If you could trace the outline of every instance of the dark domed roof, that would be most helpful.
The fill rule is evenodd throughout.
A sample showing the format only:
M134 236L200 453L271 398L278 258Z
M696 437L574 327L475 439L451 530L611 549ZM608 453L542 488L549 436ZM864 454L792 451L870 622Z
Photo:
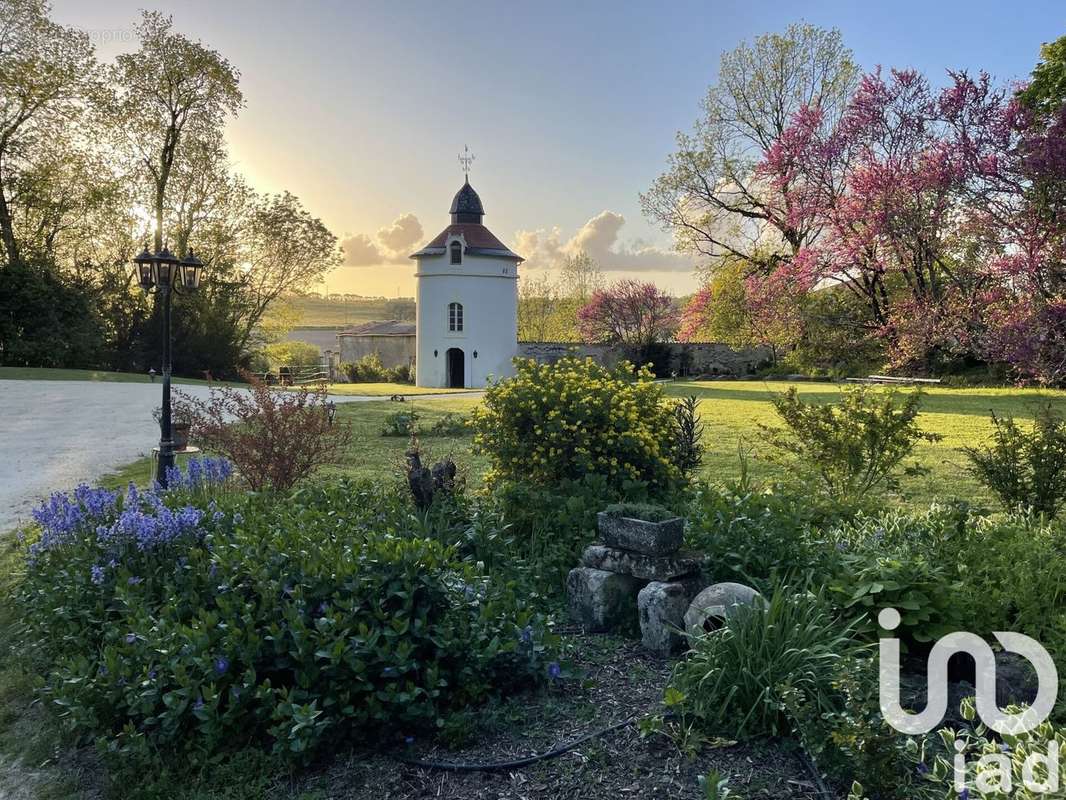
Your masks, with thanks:
M454 197L450 209L453 223L480 223L485 212L480 197L467 180Z

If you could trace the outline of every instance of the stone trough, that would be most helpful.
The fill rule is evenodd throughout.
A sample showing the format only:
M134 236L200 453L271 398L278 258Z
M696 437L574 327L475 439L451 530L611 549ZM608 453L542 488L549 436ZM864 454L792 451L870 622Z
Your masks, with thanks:
M601 512L598 516L598 529L602 543L590 545L583 553L580 566L568 573L567 586L571 616L588 631L601 632L623 628L634 611L638 614L643 646L659 654L671 655L684 647L685 614L694 598L706 584L702 575L703 559L699 554L681 551L684 521L679 517L659 522L632 519Z

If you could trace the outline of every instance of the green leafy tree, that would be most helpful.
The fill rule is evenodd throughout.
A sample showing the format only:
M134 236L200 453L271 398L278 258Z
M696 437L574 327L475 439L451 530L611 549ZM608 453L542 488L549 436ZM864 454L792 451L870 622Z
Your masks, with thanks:
M56 136L81 117L85 106L85 96L96 75L96 64L87 34L57 24L48 18L49 6L40 0L0 0L0 241L8 264L20 261L20 248L15 225L15 210L20 206L19 184L40 156L56 146Z
M1028 86L1018 94L1019 99L1039 116L1043 118L1049 118L1058 112L1066 100L1066 34L1052 42L1043 44L1040 49L1041 61L1034 69Z
M262 196L253 203L241 231L241 249L240 253L245 303L238 342L242 351L255 343L259 323L272 303L295 290L313 284L342 262L342 253L337 238L320 220L305 209L297 197L287 191L280 194Z
M88 367L99 366L102 344L101 323L91 304L91 290L83 281L63 279L50 265L18 261L0 269L0 364L11 366Z
M151 199L148 205L153 211L155 223L155 247L160 248L163 242L169 183L176 164L185 157L188 140L214 141L226 118L237 113L244 101L238 85L240 72L216 51L173 30L171 18L155 12L142 12L142 21L136 28L142 46L137 52L119 55L109 73L114 92L110 105L117 129L125 134L126 141L151 186Z

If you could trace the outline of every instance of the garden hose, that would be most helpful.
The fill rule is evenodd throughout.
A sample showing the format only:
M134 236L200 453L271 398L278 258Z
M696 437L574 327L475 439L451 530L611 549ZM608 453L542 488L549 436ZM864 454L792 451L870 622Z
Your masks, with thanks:
M584 742L630 725L637 720L639 715L634 715L625 720L586 734L563 745L558 746L547 752L509 761L482 763L444 762L424 761L403 756L394 756L399 762L422 768L452 771L489 771L516 768L557 757L569 752Z
M404 756L392 756L398 761L407 765L422 768L449 771L488 771L514 769L554 758L566 754L585 742L598 737L633 724L641 715L634 715L625 720L591 732L541 754L535 754L519 759L484 763L427 761ZM816 788L822 797L832 800L833 796L824 783L813 759L801 743L800 752L804 763L815 782ZM676 714L668 714L663 718L673 718Z

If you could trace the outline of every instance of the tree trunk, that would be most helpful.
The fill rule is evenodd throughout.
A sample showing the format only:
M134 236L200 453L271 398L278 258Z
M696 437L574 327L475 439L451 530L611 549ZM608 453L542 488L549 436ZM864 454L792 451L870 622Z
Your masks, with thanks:
M7 255L8 264L15 264L20 262L20 253L13 229L13 222L1 174L0 175L0 237Z

